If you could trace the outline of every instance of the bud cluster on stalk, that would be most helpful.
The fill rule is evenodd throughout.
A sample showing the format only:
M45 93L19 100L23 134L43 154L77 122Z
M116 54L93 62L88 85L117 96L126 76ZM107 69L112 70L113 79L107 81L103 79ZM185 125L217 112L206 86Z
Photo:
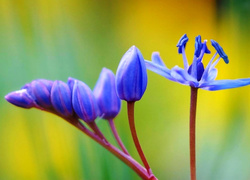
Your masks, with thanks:
M119 114L121 107L121 100L130 101L137 101L141 99L146 89L147 83L147 76L145 63L142 55L138 48L132 46L124 55L121 60L115 76L113 72L107 68L103 68L101 72L98 80L93 90L90 89L88 85L81 81L70 77L67 83L57 80L53 81L44 79L37 79L25 85L19 90L10 93L5 96L5 99L9 102L17 106L28 109L33 107L36 108L54 113L65 118L69 118L73 116L76 116L88 123L93 121L98 117L108 120L113 119Z

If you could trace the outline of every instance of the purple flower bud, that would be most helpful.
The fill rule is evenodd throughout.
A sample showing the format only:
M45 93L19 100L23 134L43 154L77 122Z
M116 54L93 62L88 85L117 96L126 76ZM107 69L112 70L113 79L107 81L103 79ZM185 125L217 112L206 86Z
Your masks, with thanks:
M124 55L121 60L116 73L116 88L118 96L120 99L128 101L137 101L141 99L146 89L147 85L147 75L145 63L142 55L138 48L134 46L132 46Z
M118 98L115 87L115 76L112 71L106 68L103 68L100 74L99 78L93 91L94 96L96 97L97 101L100 111L100 117L107 120L115 118L119 112L121 107L121 100Z
M36 106L36 105L33 99L28 93L26 89L20 89L22 90L15 91L10 93L5 96L5 99L10 103L19 107L26 108L28 109Z
M65 83L61 81L55 81L53 84L51 91L51 101L54 108L58 113L66 117L69 117L73 115L73 111L71 97L71 91L68 85Z
M29 87L28 88L31 93L30 93L35 100L38 105L42 107L47 109L52 107L52 105L50 97L51 90L53 83L53 81L51 81L43 79L39 79L31 82Z
M95 120L99 114L99 111L97 103L95 98L90 88L84 83L80 81L75 79L69 78L69 80L68 84L69 84L73 85L72 100L72 102L74 110L79 117L80 118L86 122L91 122Z

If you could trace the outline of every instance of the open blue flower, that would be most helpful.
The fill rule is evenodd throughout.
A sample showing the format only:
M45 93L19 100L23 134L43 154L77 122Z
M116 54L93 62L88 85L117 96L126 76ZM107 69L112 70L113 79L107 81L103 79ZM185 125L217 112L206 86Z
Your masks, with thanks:
M182 84L191 86L195 88L199 88L212 91L226 89L235 88L248 85L250 84L250 78L243 79L229 80L215 80L217 74L217 70L215 67L221 58L223 59L225 63L229 63L228 57L225 53L220 45L215 41L211 40L212 45L217 51L212 58L205 68L204 67L202 60L205 53L210 53L206 45L207 41L206 40L202 43L200 36L197 36L195 42L195 51L193 61L191 65L189 66L186 56L185 52L185 48L188 38L186 34L182 36L177 45L179 53L183 55L184 68L179 68L181 67L176 66L171 69L167 68L163 61L162 61L158 52L153 52L152 57L152 61L145 60L147 69L148 69L158 74L163 76L168 79ZM218 54L219 56L215 61L215 59Z

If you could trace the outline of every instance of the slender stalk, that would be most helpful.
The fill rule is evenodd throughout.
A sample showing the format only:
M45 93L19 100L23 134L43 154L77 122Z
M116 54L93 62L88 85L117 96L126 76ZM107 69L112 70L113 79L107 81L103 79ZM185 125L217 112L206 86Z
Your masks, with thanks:
M114 120L113 119L109 119L108 121L112 132L118 144L121 148L124 153L128 155L129 155L129 154L121 139L120 138L114 123Z
M148 174L151 175L152 173L151 169L142 150L141 145L140 145L138 137L136 132L134 120L134 103L136 102L127 102L127 106L128 116L130 128L132 135L133 140L140 157L144 165L147 170Z
M99 136L88 129L80 122L78 120L76 121L67 121L69 122L74 126L77 128L92 139L109 151L126 164L132 169L144 180L150 180L155 177L149 176L145 168L141 166L138 162L134 160L131 156L127 155L112 145L110 144L105 143ZM156 177L155 179L157 180Z
M44 111L46 111L57 115L61 117L67 121L69 123L74 126L89 137L93 140L95 141L110 152L132 169L135 172L144 180L158 180L153 174L149 175L148 174L147 170L143 167L136 161L130 156L121 151L114 146L109 143L105 142L100 136L86 128L83 124L79 121L77 116L69 117L71 118L63 117L55 111L53 110L47 110L41 109Z
M94 120L93 122L91 122L87 123L92 130L102 139L107 143L108 143L107 139L106 139L96 124Z
M197 99L198 89L193 87L191 87L191 92L190 109L190 144L190 172L191 180L196 180L196 152L195 148L196 144L195 142L196 134L195 130L196 122L196 117Z

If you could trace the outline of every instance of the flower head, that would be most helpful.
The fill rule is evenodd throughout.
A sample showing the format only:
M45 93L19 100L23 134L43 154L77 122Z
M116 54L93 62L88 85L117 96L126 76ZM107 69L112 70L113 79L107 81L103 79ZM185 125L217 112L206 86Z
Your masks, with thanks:
M72 101L73 107L75 112L78 116L79 117L86 122L91 122L95 120L99 114L99 111L97 103L95 98L91 90L85 83L75 79L71 78L69 78L68 81L70 88L73 88L72 93Z
M99 78L93 91L93 93L97 101L100 111L100 117L107 120L115 118L120 111L121 107L121 101L119 97L117 95L115 87L115 77L114 73L110 70L106 68L103 68L100 74Z
M215 41L211 40L212 45L217 51L209 62L205 69L202 61L205 53L210 53L206 45L207 41L206 40L202 42L200 36L197 36L195 42L195 51L192 64L189 66L186 56L185 51L186 44L188 40L186 33L179 41L177 45L179 53L183 55L184 68L179 68L181 67L176 66L171 69L167 68L161 59L158 52L154 52L152 55L152 61L145 60L147 69L152 71L163 76L168 79L182 84L211 91L216 90L235 88L248 85L250 84L250 78L243 79L229 80L215 80L217 74L217 70L215 67L221 58L223 59L225 63L229 63L228 57L225 53L221 46ZM215 59L218 54L219 56L215 61Z
M51 91L51 101L54 108L59 114L65 116L65 117L69 117L73 115L72 100L71 102L72 98L71 91L68 85L65 83L61 81L55 80L57 81L54 81Z
M36 102L39 106L47 109L52 107L52 105L50 97L51 90L53 83L53 81L42 79L38 79L31 82L31 83L25 86L30 94L35 100Z
M132 46L124 55L121 60L118 67L116 74L116 88L118 96L120 99L128 101L137 101L141 99L146 89L147 85L147 75L145 63L142 55L138 48L134 46Z

